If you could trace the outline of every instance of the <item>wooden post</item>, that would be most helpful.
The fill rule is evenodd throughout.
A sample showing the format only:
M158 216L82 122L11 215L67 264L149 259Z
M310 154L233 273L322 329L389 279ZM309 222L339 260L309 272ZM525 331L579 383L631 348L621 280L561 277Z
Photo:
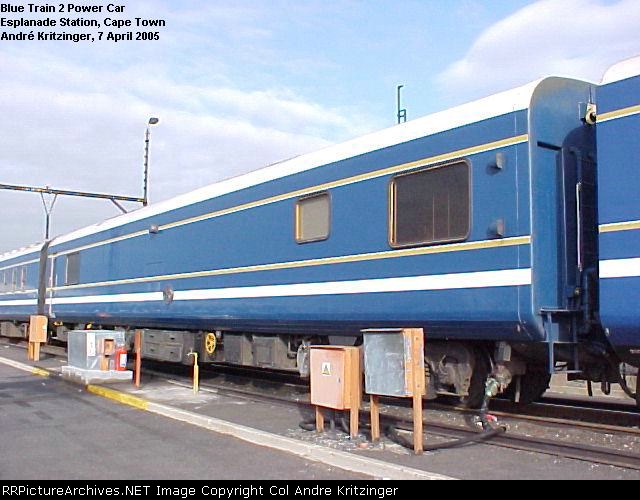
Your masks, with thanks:
M348 352L348 358L345 375L347 380L348 404L350 415L350 437L353 439L357 438L359 431L359 415L362 398L362 380L361 357L361 353L360 349L350 349Z
M38 342L29 342L28 347L28 358L29 360L38 361L40 360L40 343Z
M324 417L321 407L319 406L315 406L316 424L316 430L319 434L320 433L324 432L324 424L325 426Z
M351 408L350 413L350 435L352 439L357 438L359 431L359 407Z
M422 398L425 393L424 347L424 334L422 329L416 329L411 331L411 345L412 377L413 381L412 388L413 396L414 450L415 454L419 455L423 453L424 449L423 438L423 411Z
M32 360L35 361L40 361L40 343L38 342L34 342L36 343L32 343L33 347L32 354Z
M142 348L142 330L136 330L134 336L134 342L135 364L135 380L134 378L135 387L140 388L141 372Z
M370 407L371 433L373 443L378 443L380 439L380 424L379 401L379 396L371 394L370 397Z
M422 395L416 392L413 397L413 407L414 433L414 448L415 454L419 455L423 453L424 449L423 438L423 420Z

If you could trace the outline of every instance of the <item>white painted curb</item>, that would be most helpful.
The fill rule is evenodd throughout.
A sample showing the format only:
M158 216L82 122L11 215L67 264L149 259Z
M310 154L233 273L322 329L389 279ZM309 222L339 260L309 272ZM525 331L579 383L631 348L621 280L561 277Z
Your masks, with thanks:
M51 375L48 371L26 364L6 358L0 357L0 363L17 369L23 371L27 372L31 374L43 377L48 377Z

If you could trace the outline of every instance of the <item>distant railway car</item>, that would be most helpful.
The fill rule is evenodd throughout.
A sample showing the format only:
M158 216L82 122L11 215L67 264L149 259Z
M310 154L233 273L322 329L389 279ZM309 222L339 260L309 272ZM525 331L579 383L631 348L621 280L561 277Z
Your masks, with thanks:
M40 280L40 269L41 259L45 258L42 253L43 245L39 244L0 256L0 335L7 337L20 338L26 337L26 325L30 316L38 312L38 303Z
M640 366L640 308L638 304L640 297L640 179L638 167L640 161L640 58L635 58L614 66L606 75L598 92L598 173L599 193L601 281L600 286L600 316L607 335L622 360L637 367Z
M206 361L305 371L309 343L359 343L362 329L381 327L424 327L428 341L424 355L430 375L429 394L452 393L476 404L483 396L485 380L490 373L505 387L510 383L522 401L537 399L547 388L551 374L560 369L572 375L599 381L616 381L617 360L600 325L595 107L596 85L563 78L547 78L526 86L262 169L54 239L44 247L39 285L33 282L18 300L14 292L0 298L0 318L19 322L38 307L52 319L57 335L81 325L145 330L144 356L184 363L191 348L201 351ZM23 257L36 263L38 252Z

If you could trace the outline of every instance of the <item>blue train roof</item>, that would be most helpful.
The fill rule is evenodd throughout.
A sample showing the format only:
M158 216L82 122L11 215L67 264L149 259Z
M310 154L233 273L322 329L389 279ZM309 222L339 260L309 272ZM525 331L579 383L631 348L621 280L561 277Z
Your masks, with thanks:
M39 243L12 251L0 255L0 263L5 262L22 257L27 255L38 254L42 249L43 243Z

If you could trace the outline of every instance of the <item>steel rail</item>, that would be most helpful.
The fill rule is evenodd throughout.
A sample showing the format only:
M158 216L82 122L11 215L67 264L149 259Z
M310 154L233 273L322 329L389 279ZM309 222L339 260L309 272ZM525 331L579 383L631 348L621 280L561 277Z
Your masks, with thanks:
M510 432L493 438L483 444L517 450L542 454L634 470L640 470L640 454L574 443L554 441L548 439L521 435ZM258 401L287 406L296 406L308 409L310 414L312 409L308 394L303 398L297 399L220 385L202 382L200 387L218 394L240 397L254 401ZM426 419L423 422L427 433L455 439L465 438L478 433L478 431L454 425L443 424ZM407 430L412 428L412 418L389 414L384 408L381 413L382 422ZM166 373L146 369L146 372L168 380ZM360 416L361 420L368 422L369 416L368 410L363 409ZM191 387L189 383L182 380L171 380L177 385ZM621 432L627 431L622 427Z

